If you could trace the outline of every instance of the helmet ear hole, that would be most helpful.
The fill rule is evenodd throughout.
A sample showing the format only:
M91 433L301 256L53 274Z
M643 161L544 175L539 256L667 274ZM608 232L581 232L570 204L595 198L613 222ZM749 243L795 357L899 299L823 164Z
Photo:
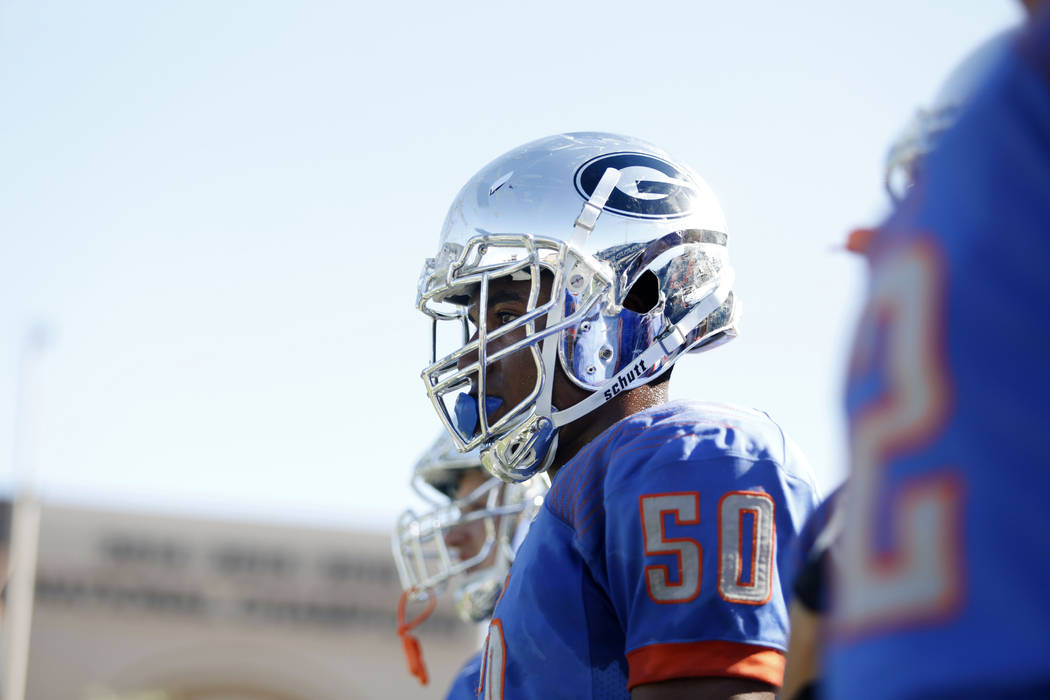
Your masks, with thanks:
M646 270L632 286L625 298L623 307L631 311L643 314L652 310L659 301L659 283L655 274L651 270Z

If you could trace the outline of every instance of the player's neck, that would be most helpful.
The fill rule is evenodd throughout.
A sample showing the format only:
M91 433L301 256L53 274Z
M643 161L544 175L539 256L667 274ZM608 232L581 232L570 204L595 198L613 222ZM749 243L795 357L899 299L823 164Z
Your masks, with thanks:
M656 385L644 385L623 393L578 421L565 426L559 430L559 445L553 462L549 470L552 477L566 463L588 444L613 425L634 414L665 403L669 400L667 381Z

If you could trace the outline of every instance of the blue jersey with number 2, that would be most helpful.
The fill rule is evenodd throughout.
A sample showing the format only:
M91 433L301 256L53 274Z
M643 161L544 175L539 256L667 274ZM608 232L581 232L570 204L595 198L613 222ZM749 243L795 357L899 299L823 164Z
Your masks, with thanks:
M717 404L674 402L626 418L590 443L558 472L542 508L519 552L489 628L482 677L482 698L623 698L634 686L676 678L717 676L755 679L780 684L787 636L786 590L780 583L793 538L819 500L805 459L766 414Z
M914 189L873 240L871 294L856 342L848 389L852 467L844 503L846 517L835 597L833 635L828 661L828 697L857 699L1050 697L1050 505L1050 61L1050 11L1029 28L927 159Z

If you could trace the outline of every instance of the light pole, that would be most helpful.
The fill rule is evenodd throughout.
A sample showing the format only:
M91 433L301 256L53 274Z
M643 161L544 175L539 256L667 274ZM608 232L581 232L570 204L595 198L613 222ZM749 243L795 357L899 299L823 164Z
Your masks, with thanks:
M41 360L51 338L46 325L36 324L27 332L20 351L14 412L13 461L15 488L12 515L6 604L3 616L3 700L24 700L25 694L40 523L40 504L36 495L36 431L39 427Z

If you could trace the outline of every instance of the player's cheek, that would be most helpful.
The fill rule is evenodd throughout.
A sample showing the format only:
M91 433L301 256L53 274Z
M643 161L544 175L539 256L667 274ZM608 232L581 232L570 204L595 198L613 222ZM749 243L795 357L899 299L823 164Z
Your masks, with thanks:
M525 398L534 388L537 375L536 365L531 352L523 351L513 354L514 363L508 379L514 388L514 398L519 401Z
M510 354L490 364L489 378L494 378L503 382L509 387L528 384L525 394L531 389L537 374L532 352L528 346ZM503 336L489 342L487 349L489 356L525 338L524 329L516 329Z

